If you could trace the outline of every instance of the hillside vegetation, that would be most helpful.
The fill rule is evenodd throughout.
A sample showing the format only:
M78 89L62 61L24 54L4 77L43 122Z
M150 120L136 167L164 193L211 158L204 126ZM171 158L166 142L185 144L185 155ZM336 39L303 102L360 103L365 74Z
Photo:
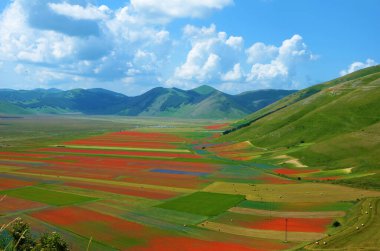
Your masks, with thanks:
M358 71L334 80L305 89L288 96L234 124L231 129L225 132L225 136L221 137L220 141L243 141L250 140L254 145L267 148L271 150L278 149L286 149L289 155L295 157L308 166L328 169L349 168L354 167L353 172L367 172L373 174L365 177L348 179L338 181L355 185L376 187L380 188L380 101L380 65Z
M54 89L18 90L0 89L0 114L72 114L103 115L147 116L164 117L195 118L235 119L243 117L268 105L294 92L291 90L264 90L247 92L237 95L230 95L217 90L209 86L201 86L191 90L183 90L176 88L166 88L158 87L138 96L131 97L118 93L102 89L77 89L65 91Z

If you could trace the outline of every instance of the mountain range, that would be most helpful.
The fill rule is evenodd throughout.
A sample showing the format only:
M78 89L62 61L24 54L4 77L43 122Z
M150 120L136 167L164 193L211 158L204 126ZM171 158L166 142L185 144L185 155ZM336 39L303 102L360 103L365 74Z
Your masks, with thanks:
M99 88L93 89L75 89L66 91L55 89L18 90L4 89L0 89L0 113L7 114L71 114L104 115L146 116L167 117L192 118L234 119L241 118L266 106L286 96L295 92L294 90L262 90L246 92L236 95L231 95L224 93L209 86L205 85L191 90L183 90L176 88L168 88L158 87L150 90L138 96L130 97L122 94Z

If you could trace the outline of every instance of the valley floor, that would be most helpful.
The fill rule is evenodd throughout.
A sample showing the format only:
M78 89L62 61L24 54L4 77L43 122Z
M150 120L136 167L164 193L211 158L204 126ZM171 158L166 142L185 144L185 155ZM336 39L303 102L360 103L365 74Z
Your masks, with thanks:
M85 250L91 238L90 250L287 250L291 249L322 250L371 250L378 245L379 206L380 192L325 183L343 175L352 175L349 168L330 171L323 171L307 167L284 151L274 153L255 146L253 141L214 143L214 140L228 123L203 120L182 120L172 121L110 117L27 117L23 118L9 118L0 120L0 225L6 224L17 217L21 217L30 224L37 234L44 231L57 231L70 243L71 250ZM0 238L6 231L1 230Z

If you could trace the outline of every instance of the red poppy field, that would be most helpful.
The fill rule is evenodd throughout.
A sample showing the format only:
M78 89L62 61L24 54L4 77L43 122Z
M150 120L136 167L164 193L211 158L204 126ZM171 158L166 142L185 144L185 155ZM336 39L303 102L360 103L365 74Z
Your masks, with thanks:
M14 179L1 178L0 176L0 190L4 190L21 187L33 185L33 183L31 182Z
M257 229L270 230L284 231L286 230L290 232L316 232L321 233L325 232L327 227L332 221L331 219L313 219L291 218L279 218L273 217L269 219L262 219L252 223L246 222L242 225L245 227Z

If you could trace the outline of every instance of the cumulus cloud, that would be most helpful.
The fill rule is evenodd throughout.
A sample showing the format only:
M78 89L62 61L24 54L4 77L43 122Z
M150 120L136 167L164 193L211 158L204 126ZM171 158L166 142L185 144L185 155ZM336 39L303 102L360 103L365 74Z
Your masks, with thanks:
M214 10L219 10L229 5L233 4L233 0L205 0L201 1L197 0L185 0L187 1L179 0L131 0L131 4L136 10L149 15L157 16L161 16L169 18L175 18L194 17L198 18L203 16Z
M308 50L306 45L303 41L303 38L297 34L288 39L284 40L281 45L278 47L271 45L266 45L262 43L256 43L247 50L248 58L248 63L252 64L251 70L247 77L247 81L256 83L264 87L283 87L292 88L292 81L291 77L296 74L296 69L298 64L307 61L314 60L315 56Z
M154 72L161 62L166 59L167 51L170 47L169 32L162 28L136 23L133 14L127 11L129 6L113 11L104 5L97 7L90 4L81 5L71 4L67 1L60 3L46 1L14 0L3 12L0 17L0 60L11 62L23 62L23 65L30 64L39 65L42 71L35 71L35 81L48 81L49 76L55 82L54 71L62 81L72 82L75 78L90 78L102 81L114 81L125 78L132 72L139 72L140 76ZM36 76L39 74L44 76L43 78Z
M182 85L185 87L195 86L200 83L211 83L220 82L221 78L232 78L233 73L225 74L228 71L239 61L239 58L243 44L243 37L228 36L225 32L218 32L215 25L211 25L210 27L203 27L199 28L188 24L184 29L184 35L186 40L190 41L191 45L191 49L188 53L185 62L175 69L174 76L166 82L169 85Z
M13 0L0 15L0 60L5 68L10 69L17 77L24 76L25 81L33 85L70 88L76 85L80 87L102 86L106 88L136 90L143 90L160 85L190 88L203 84L210 84L228 91L235 92L266 87L290 87L296 80L298 65L316 58L309 50L299 34L283 41L281 45L271 45L258 42L246 47L243 37L217 30L215 25L200 27L189 25L184 26L182 34L173 36L166 27L168 22L177 18L202 17L211 11L221 9L232 4L234 0L211 0L197 1L163 0L159 1L143 0L133 0L118 9L112 9L104 5L98 6L87 0Z
M181 85L188 88L198 85L199 83L206 84L213 84L218 83L223 90L230 91L243 91L252 89L267 88L295 88L296 82L298 65L316 58L308 49L301 36L297 34L288 39L285 39L280 46L268 45L261 42L254 43L246 49L244 47L244 39L241 37L230 36L224 32L218 32L215 25L208 27L198 27L187 25L184 30L184 35L191 45L191 48L188 53L185 62L175 69L173 76L167 81L167 85Z
M238 81L242 79L243 73L241 68L240 63L238 63L234 65L232 70L224 74L221 79L224 81L228 82L233 81Z
M265 44L261 42L257 42L250 47L246 50L247 56L247 62L250 64L258 63L259 62L264 63L268 63L275 58L278 53L278 48L272 45L265 45Z
M37 63L51 63L57 60L62 60L71 57L74 51L75 38L70 37L51 31L39 30L35 30L29 27L27 11L23 7L23 1L14 1L2 14L0 18L0 52L2 60L16 60L27 61Z
M364 62L355 62L348 66L348 68L344 70L340 71L340 75L342 76L356 71L362 69L373 66L377 65L378 63L372 59L368 59Z
M107 6L103 5L99 7L89 4L85 7L84 7L80 5L72 5L66 2L62 2L64 3L48 3L48 5L52 10L58 14L73 18L73 19L82 20L97 20L106 19L111 11Z

